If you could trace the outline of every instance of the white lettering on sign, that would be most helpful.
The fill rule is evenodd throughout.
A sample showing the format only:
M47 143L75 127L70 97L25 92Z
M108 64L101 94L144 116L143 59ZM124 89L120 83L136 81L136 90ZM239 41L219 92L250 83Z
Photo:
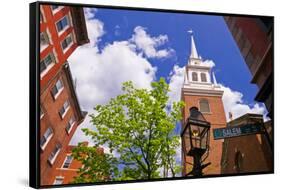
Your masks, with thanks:
M230 128L228 129L224 129L222 130L223 134L224 137L237 136L241 134L241 129L239 128Z

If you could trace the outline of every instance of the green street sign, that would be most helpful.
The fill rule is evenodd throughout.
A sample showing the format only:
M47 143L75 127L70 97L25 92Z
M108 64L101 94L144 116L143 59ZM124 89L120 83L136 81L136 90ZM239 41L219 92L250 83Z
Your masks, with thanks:
M217 129L213 129L213 135L215 140L220 139L235 137L239 136L250 135L259 133L263 133L263 129L261 125L255 124L247 124L245 125L233 127L221 128Z

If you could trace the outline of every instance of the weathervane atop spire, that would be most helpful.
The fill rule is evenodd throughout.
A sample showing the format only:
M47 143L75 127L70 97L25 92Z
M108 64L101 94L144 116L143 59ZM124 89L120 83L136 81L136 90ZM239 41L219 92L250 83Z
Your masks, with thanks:
M198 55L194 40L193 33L194 33L192 29L191 29L187 31L190 35L191 33L191 51L190 58L196 59L200 59Z

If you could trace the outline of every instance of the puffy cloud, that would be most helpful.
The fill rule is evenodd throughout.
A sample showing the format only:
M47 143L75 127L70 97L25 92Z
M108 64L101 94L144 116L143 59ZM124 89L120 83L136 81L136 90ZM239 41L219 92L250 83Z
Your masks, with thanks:
M91 46L95 46L98 41L99 41L101 36L105 33L104 28L104 24L99 20L94 18L95 14L97 11L96 9L88 8L84 8L84 10L86 21L87 30L89 39L90 39L90 44L85 45L85 47Z
M172 102L179 101L180 101L181 95L181 89L183 86L185 71L185 67L180 67L177 65L176 64L173 68L172 72L170 74L170 81L169 86L170 92L168 93L169 99L169 104L172 104Z
M215 63L211 60L205 60L204 59L203 64L210 66L211 68L215 66Z
M267 112L265 107L264 106L264 105L256 103L252 106L250 106L244 103L243 100L243 94L237 91L235 91L231 89L228 87L222 86L222 88L224 91L223 97L222 98L226 115L227 120L229 120L229 112L233 113L232 114L233 119L237 118L247 113L253 113L260 114L264 115L264 119L267 120L267 117L265 116Z
M95 10L85 9L86 21L89 36L91 43L77 48L75 52L68 59L74 79L76 79L76 88L78 99L83 110L88 111L89 114L93 113L93 109L96 105L105 103L122 92L121 87L123 82L131 80L138 88L151 88L150 84L154 80L156 71L157 69L151 65L144 55L139 53L137 44L130 39L126 41L116 41L107 45L101 49L98 48L98 44L102 36L105 32L103 23L97 19L94 18ZM90 128L96 130L90 122L90 117L87 116L84 122L80 125L71 141L71 145L86 140L91 142L90 138L85 136L81 129L84 128ZM165 35L161 35L153 39L155 44L153 44L154 51L156 57L163 57L165 53L162 53L165 51L157 51L155 48L161 44L165 43L167 39ZM135 32L139 30L142 27L136 27ZM149 34L145 33L149 38Z
M134 30L134 34L131 39L131 42L135 43L138 49L142 51L148 59L149 58L162 58L171 56L174 51L173 49L167 48L169 49L165 49L157 50L156 48L168 42L168 36L166 35L160 35L157 37L152 37L146 32L145 28L141 27L142 26L136 26Z

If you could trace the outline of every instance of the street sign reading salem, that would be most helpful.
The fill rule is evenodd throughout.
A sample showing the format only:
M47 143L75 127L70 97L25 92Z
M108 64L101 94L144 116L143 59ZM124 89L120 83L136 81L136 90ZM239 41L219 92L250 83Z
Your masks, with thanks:
M262 133L263 132L262 127L261 125L255 124L248 124L246 125L234 127L230 127L224 128L213 129L213 133L214 137L215 140L220 139L235 137L240 136L249 135L253 134Z

